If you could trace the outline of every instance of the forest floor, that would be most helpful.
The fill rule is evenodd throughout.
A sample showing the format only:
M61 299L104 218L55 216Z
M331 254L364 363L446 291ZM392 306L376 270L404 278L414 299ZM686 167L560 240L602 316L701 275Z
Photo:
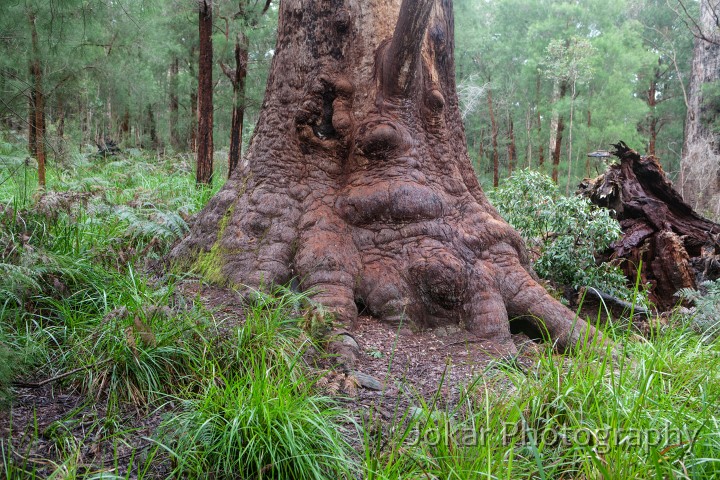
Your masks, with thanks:
M581 314L600 327L628 356L616 359L592 346L564 355L519 333L512 338L520 353L510 356L497 352L458 328L416 332L361 316L353 333L362 351L355 372L333 371L307 314L313 310L304 295L284 289L243 299L234 291L208 285L195 275L157 269L158 261L187 229L186 222L214 192L195 188L187 157L132 157L106 160L84 159L49 172L50 190L36 195L32 166L2 150L9 146L0 143L10 180L0 186L0 430L0 478L385 478L719 478L720 470L720 340L693 329L691 321L679 314L634 325L623 312L598 316L599 306L586 303Z

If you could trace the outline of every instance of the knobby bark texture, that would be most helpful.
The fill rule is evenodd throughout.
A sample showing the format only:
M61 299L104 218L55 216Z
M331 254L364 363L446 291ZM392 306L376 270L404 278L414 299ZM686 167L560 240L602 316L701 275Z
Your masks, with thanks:
M720 112L711 110L717 109L717 99L713 102L707 90L712 84L717 88L720 80L720 33L717 28L717 16L720 12L720 2L716 0L701 0L700 5L700 25L705 33L703 37L696 37L691 70L684 144L681 166L681 191L684 199L697 210L716 219L720 217L720 142L717 131L713 132L710 120L720 118Z
M620 265L628 279L635 282L641 264L640 279L643 284L650 284L650 299L660 310L671 310L679 300L674 295L680 288L694 288L703 281L720 278L720 225L698 215L673 187L655 157L640 155L621 141L613 152L620 160L619 164L611 166L605 174L582 183L579 190L597 205L614 210L623 232L622 238L612 245L612 258L620 260Z
M212 72L213 65L212 34L212 0L198 0L199 18L199 53L198 76L198 98L197 109L198 114L197 133L197 149L196 184L212 184L213 166L213 95Z
M177 264L198 270L211 280L237 286L259 287L290 282L293 278L320 303L335 313L337 322L351 331L359 308L384 321L423 329L458 323L476 335L480 344L501 352L513 352L508 319L526 317L564 349L599 334L546 292L535 280L522 239L498 214L483 194L468 157L454 79L452 1L446 0L389 1L323 0L312 2L286 0L280 5L278 38L263 106L248 152L224 187L199 215L190 233L170 254Z

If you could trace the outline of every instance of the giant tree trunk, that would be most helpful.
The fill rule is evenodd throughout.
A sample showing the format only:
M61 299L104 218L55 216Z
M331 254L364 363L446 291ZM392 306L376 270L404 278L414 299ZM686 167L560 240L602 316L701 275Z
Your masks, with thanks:
M198 2L199 10L199 54L198 77L198 118L197 151L196 184L208 184L212 183L213 165L213 94L212 74L213 62L212 39L212 0L201 0Z
M717 133L712 131L709 118L717 118L720 112L710 112L713 103L707 94L707 88L711 83L720 81L720 33L717 28L717 17L720 13L720 4L715 0L701 0L700 24L706 38L696 37L695 41L688 99L688 108L685 129L685 137L681 167L681 192L685 201L701 213L720 219L720 140Z
M278 38L259 121L244 161L198 217L190 233L171 253L175 262L199 270L207 279L236 286L259 287L299 280L300 287L336 314L337 321L351 330L360 305L380 320L426 329L452 323L463 325L490 349L513 350L508 319L525 316L564 349L584 338L600 337L594 329L553 298L535 281L525 248L518 234L501 218L483 194L468 157L454 79L452 2L447 0L414 0L375 2L285 0L280 6Z

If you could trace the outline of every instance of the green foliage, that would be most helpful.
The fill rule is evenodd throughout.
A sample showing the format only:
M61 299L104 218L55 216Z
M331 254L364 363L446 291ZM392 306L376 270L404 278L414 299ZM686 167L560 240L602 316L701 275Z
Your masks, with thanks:
M247 310L244 324L234 330L212 354L214 369L197 394L183 401L181 412L168 417L161 428L163 447L169 450L176 462L175 475L189 475L195 478L241 477L316 479L333 477L352 478L354 469L351 451L342 434L348 433L340 423L353 423L332 399L314 395L314 381L307 374L303 359L309 344L301 329L303 319L300 309L307 304L306 297L281 289L273 295L256 293Z
M606 330L604 335L624 344L633 359L614 361L601 349L589 346L561 360L548 347L525 372L502 364L491 364L462 390L458 405L447 407L418 400L419 407L397 412L390 427L381 434L365 436L364 478L378 479L421 478L475 479L480 478L680 478L684 479L715 478L720 474L720 419L716 407L720 392L718 343L704 344L698 335L681 330L667 330L652 341L635 342L627 337L615 338L615 332ZM443 394L439 385L437 399Z
M712 340L720 336L720 280L702 282L698 290L687 288L683 288L675 294L682 299L690 301L694 304L694 312L688 315L692 328L709 340Z
M585 286L592 287L628 300L632 300L631 292L625 287L625 278L617 268L605 263L597 264L594 254L605 249L621 235L620 227L617 221L611 218L609 211L595 207L587 200L576 196L566 197L561 195L558 188L549 177L534 171L524 170L515 173L498 188L490 193L489 197L503 217L518 230L531 249L539 254L533 266L539 275L559 283L577 288Z

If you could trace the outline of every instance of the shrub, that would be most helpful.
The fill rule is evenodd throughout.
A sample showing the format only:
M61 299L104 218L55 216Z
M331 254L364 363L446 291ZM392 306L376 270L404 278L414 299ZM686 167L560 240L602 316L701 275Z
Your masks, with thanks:
M693 314L689 316L690 326L702 336L706 340L712 341L720 335L720 280L702 282L697 290L686 288L680 290L675 294L681 298L692 302L695 306Z
M541 277L576 288L585 286L592 287L626 300L633 300L633 292L626 287L626 279L617 267L596 261L595 253L605 249L621 235L619 223L610 216L610 211L595 207L586 199L574 196L564 197L549 177L538 172L523 170L515 173L498 188L490 193L490 199L504 218L518 230L530 249L537 255L533 267Z

